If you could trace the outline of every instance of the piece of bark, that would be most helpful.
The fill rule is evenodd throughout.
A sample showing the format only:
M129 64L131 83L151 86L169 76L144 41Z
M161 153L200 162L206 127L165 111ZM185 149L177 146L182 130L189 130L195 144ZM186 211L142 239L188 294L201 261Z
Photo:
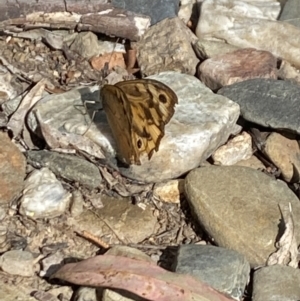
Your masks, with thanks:
M150 25L150 17L121 9L112 7L112 4L86 4L85 1L62 1L53 1L45 0L37 2L28 0L26 3L18 3L18 5L11 3L3 5L3 0L0 0L0 31L5 33L14 32L19 32L28 29L36 28L67 29L82 31L88 30L99 33L103 33L107 35L122 37L136 42Z
M4 20L19 18L28 14L41 11L46 13L57 12L72 12L80 14L85 14L87 13L101 11L112 7L110 4L104 3L108 1L91 1L79 0L38 0L40 1L32 0L15 1L7 0L0 0L0 21L6 21Z

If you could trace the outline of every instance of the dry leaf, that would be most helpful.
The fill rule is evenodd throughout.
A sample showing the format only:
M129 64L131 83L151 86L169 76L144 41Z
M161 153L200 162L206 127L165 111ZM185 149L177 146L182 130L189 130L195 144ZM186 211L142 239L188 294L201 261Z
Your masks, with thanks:
M157 301L229 301L233 299L224 295L198 280L189 275L173 273L158 267L155 263L142 261L120 256L105 255L101 255L80 262L67 264L54 273L51 278L57 278L79 285L85 286L115 288L129 291L148 300Z
M277 264L286 265L290 266L294 268L298 268L298 246L296 240L295 233L293 216L292 211L291 204L289 204L289 210L284 219L285 225L285 230L277 245L278 250L272 254L268 257L267 265L273 265Z
M99 71L103 69L105 65L105 63L108 63L108 69L110 70L114 68L115 66L119 66L123 68L126 68L124 57L122 52L111 52L113 53L108 53L104 54L101 56L97 57L93 57L90 62L92 66L95 70L99 70Z
M137 61L137 50L135 49L129 49L127 52L127 70L129 74L133 74L139 71L140 70L139 68L135 68L135 65Z
M42 98L42 96L45 86L47 82L47 79L42 79L29 91L23 99L19 106L17 110L12 116L9 121L7 125L8 128L12 130L14 137L15 137L19 136L21 132L24 125L25 119L25 117L30 109Z

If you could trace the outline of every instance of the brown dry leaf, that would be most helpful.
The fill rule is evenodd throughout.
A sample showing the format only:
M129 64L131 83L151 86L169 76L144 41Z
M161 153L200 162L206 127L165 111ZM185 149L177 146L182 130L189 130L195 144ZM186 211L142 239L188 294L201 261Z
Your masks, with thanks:
M224 295L198 280L188 275L170 272L158 267L155 263L142 261L121 256L105 255L100 255L80 262L67 264L58 270L51 278L57 278L79 285L85 286L115 288L129 291L148 300L173 301L232 301L233 299Z
M99 71L104 69L105 63L108 63L108 69L110 70L114 68L115 66L119 66L123 68L126 68L125 62L124 58L123 53L119 52L111 52L113 53L108 53L104 54L101 56L97 57L93 57L90 61L91 64L94 69Z
M47 83L47 79L42 79L29 91L23 99L21 103L16 111L12 116L9 121L7 125L8 128L12 130L13 134L14 138L15 137L19 136L21 132L24 125L25 119L25 117L30 109L42 98L42 96L45 86Z
M141 69L134 67L136 63L137 59L137 50L135 49L129 49L127 52L127 70L129 74L133 74L139 71Z
M109 186L109 190L110 189L115 185L118 183L118 179L114 178L110 172L108 171L106 167L99 167L102 177L105 179Z
M295 233L293 216L292 211L291 204L289 204L289 210L284 219L285 223L285 230L277 245L278 250L272 254L268 257L267 265L273 265L277 264L286 265L290 266L294 268L298 268L298 246L296 240Z

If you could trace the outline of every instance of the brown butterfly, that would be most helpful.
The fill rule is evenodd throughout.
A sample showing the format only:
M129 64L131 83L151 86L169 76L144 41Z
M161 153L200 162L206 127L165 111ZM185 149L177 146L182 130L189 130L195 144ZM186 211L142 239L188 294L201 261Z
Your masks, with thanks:
M174 107L178 100L176 94L166 85L158 81L151 79L137 79L120 82L114 85L106 85L102 87L100 92L103 108L105 110L108 122L110 126L117 145L117 155L120 160L127 164L141 164L140 157L143 153L147 154L150 161L154 151L158 151L160 142L164 134L165 125L169 122L175 111Z

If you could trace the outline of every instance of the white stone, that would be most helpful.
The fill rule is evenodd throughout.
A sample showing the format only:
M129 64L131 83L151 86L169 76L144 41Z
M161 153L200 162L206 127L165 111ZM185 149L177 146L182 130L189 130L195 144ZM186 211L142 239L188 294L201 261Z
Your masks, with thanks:
M199 19L196 30L196 34L199 38L209 33L235 28L242 29L237 25L244 25L243 28L247 25L249 27L249 22L253 24L253 19L276 20L280 12L280 4L275 1L254 1L224 0L206 0L202 2L201 11L201 16Z
M9 72L5 73L2 73L0 70L0 104L4 103L4 102L17 96L17 93L11 84L12 76Z
M117 52L126 53L125 47L124 44L120 43L116 43L107 41L98 41L99 48L99 54L101 55L106 53Z
M20 213L34 219L55 217L61 215L66 209L69 203L71 197L70 193L65 191L61 183L56 178L54 174L47 168L43 168L39 170L35 170L29 175L24 184L25 186L21 200Z
M222 146L216 150L214 154L212 156L215 165L233 165L238 162L242 160L246 160L250 158L252 155L252 141L251 137L248 133L244 132L243 133L237 136L230 140L227 144Z
M150 161L146 158L141 158L142 166L132 165L128 168L117 168L125 176L145 182L157 182L175 178L196 167L205 160L221 145L225 143L230 135L236 129L235 125L240 113L239 105L223 96L215 94L197 79L193 76L176 72L168 71L149 77L165 83L178 95L178 103L175 108L175 114L165 128L165 136L162 138L158 152L154 153ZM36 107L40 117L39 122L47 123L49 127L58 129L66 136L70 133L76 134L79 138L86 132L85 136L101 147L112 164L116 163L113 158L115 157L115 142L103 110L98 112L94 118L91 126L91 116L99 104L97 87L86 87L61 94L48 96L38 103ZM86 100L98 100L98 104L89 106L88 114L83 104ZM33 130L38 127L34 120L34 116L30 115L32 120L28 122Z
M89 287L81 287L76 291L75 296L75 300L78 301L99 301L99 299L97 297L97 293L95 288Z
M180 7L178 13L178 17L186 24L187 24L191 17L192 13L193 7L196 1L194 0L181 0L180 3Z
M277 57L283 58L292 64L299 68L300 66L300 29L285 22L275 21L280 11L280 3L275 1L254 2L252 1L246 2L230 0L205 0L202 5L201 12L201 17L197 25L196 31L196 35L200 38L219 40L241 48L251 47L260 50L265 50L270 52Z

